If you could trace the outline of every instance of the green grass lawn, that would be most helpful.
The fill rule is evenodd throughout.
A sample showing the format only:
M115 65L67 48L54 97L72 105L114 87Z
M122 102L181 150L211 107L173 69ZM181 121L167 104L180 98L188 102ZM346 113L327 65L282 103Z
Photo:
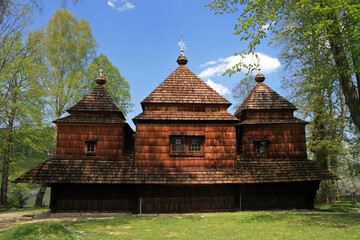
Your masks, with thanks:
M335 205L328 207L327 214L309 214L299 211L270 211L198 214L180 215L140 216L135 215L120 217L84 218L77 221L66 220L54 223L40 223L23 225L1 234L0 239L360 239L360 214L345 214L347 206L339 206ZM342 212L338 210L332 212L331 208L343 208Z

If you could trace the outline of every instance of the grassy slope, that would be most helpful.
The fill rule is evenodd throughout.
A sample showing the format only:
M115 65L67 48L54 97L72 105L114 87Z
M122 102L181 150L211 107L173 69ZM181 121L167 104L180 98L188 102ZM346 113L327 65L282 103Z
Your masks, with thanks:
M335 213L325 214L306 214L302 212L290 211L262 211L256 212L216 213L181 215L141 216L133 216L102 218L89 218L76 221L71 221L67 220L59 223L43 223L24 225L8 231L1 235L0 239L360 239L360 214L339 214ZM347 211L343 206L342 212ZM338 208L335 204L333 208Z

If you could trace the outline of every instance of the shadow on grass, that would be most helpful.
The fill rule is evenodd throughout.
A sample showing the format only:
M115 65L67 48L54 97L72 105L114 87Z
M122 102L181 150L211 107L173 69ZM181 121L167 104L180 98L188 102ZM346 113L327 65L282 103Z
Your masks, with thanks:
M350 202L342 202L338 203L333 203L329 204L323 203L319 203L315 204L315 209L313 210L324 212L342 212L347 213L356 212L352 206Z
M320 225L325 227L334 228L334 227L339 228L349 227L355 225L360 225L360 214L303 214L299 212L295 214L290 212L288 213L285 212L281 213L271 213L266 212L262 213L259 213L255 215L243 219L240 223L244 222L248 222L266 224L297 224L309 226L318 226Z

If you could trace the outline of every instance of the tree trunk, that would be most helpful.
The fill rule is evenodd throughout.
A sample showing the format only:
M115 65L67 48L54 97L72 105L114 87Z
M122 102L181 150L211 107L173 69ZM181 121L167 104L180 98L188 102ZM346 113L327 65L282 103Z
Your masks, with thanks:
M7 205L7 201L8 183L9 172L10 162L10 157L11 145L13 138L13 127L16 109L12 109L9 119L5 141L5 147L3 153L3 163L1 189L0 206L3 206L2 207Z
M36 198L35 205L33 206L38 207L42 207L43 205L43 198L45 194L47 185L45 184L41 184L41 186Z
M339 21L338 23L337 18L335 15L333 16L334 22L333 27L329 31L330 35L334 37L329 38L330 47L332 52L337 70L339 74L340 85L343 91L345 98L345 102L349 109L351 118L359 131L360 129L360 110L359 112L360 101L359 97L360 93L358 92L354 83L351 76L351 70L349 60L347 57L346 52L342 43L337 41L337 38L341 39L341 34Z
M46 184L41 184L39 191L36 197L36 201L34 206L37 207L42 207L43 205L43 198L45 194L47 186ZM49 157L52 157L53 153L53 151L51 151L49 155ZM57 134L57 129L55 126L54 132L55 130L55 134ZM57 144L57 138L55 138L55 147Z

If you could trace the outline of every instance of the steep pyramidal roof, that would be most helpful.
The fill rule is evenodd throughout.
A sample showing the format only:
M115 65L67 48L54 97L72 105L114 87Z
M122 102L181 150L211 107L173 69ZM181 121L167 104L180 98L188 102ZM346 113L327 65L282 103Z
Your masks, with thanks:
M186 67L187 59L182 53L177 60L177 61L180 66L164 81L146 98L142 101L142 105L148 103L161 103L184 104L224 104L229 106L232 104L224 98Z
M100 76L96 78L96 83L99 85L96 87L88 94L81 100L69 109L67 110L71 115L58 120L54 121L55 123L64 122L74 122L93 123L97 122L108 123L117 123L124 122L125 118L121 110L117 107L107 91L106 90L103 85L106 83L106 79L102 76L102 70L100 70ZM105 117L95 115L100 112L106 112L115 113ZM83 116L82 112L92 113L91 115Z
M95 88L80 101L68 110L68 112L77 111L93 111L120 112L120 110L115 104L108 93L103 86L104 85L100 85Z
M244 110L256 109L257 110L297 110L297 108L291 103L265 84L263 82L265 79L262 74L258 74L255 79L258 83L246 99L236 111L235 116L238 116L239 113Z

